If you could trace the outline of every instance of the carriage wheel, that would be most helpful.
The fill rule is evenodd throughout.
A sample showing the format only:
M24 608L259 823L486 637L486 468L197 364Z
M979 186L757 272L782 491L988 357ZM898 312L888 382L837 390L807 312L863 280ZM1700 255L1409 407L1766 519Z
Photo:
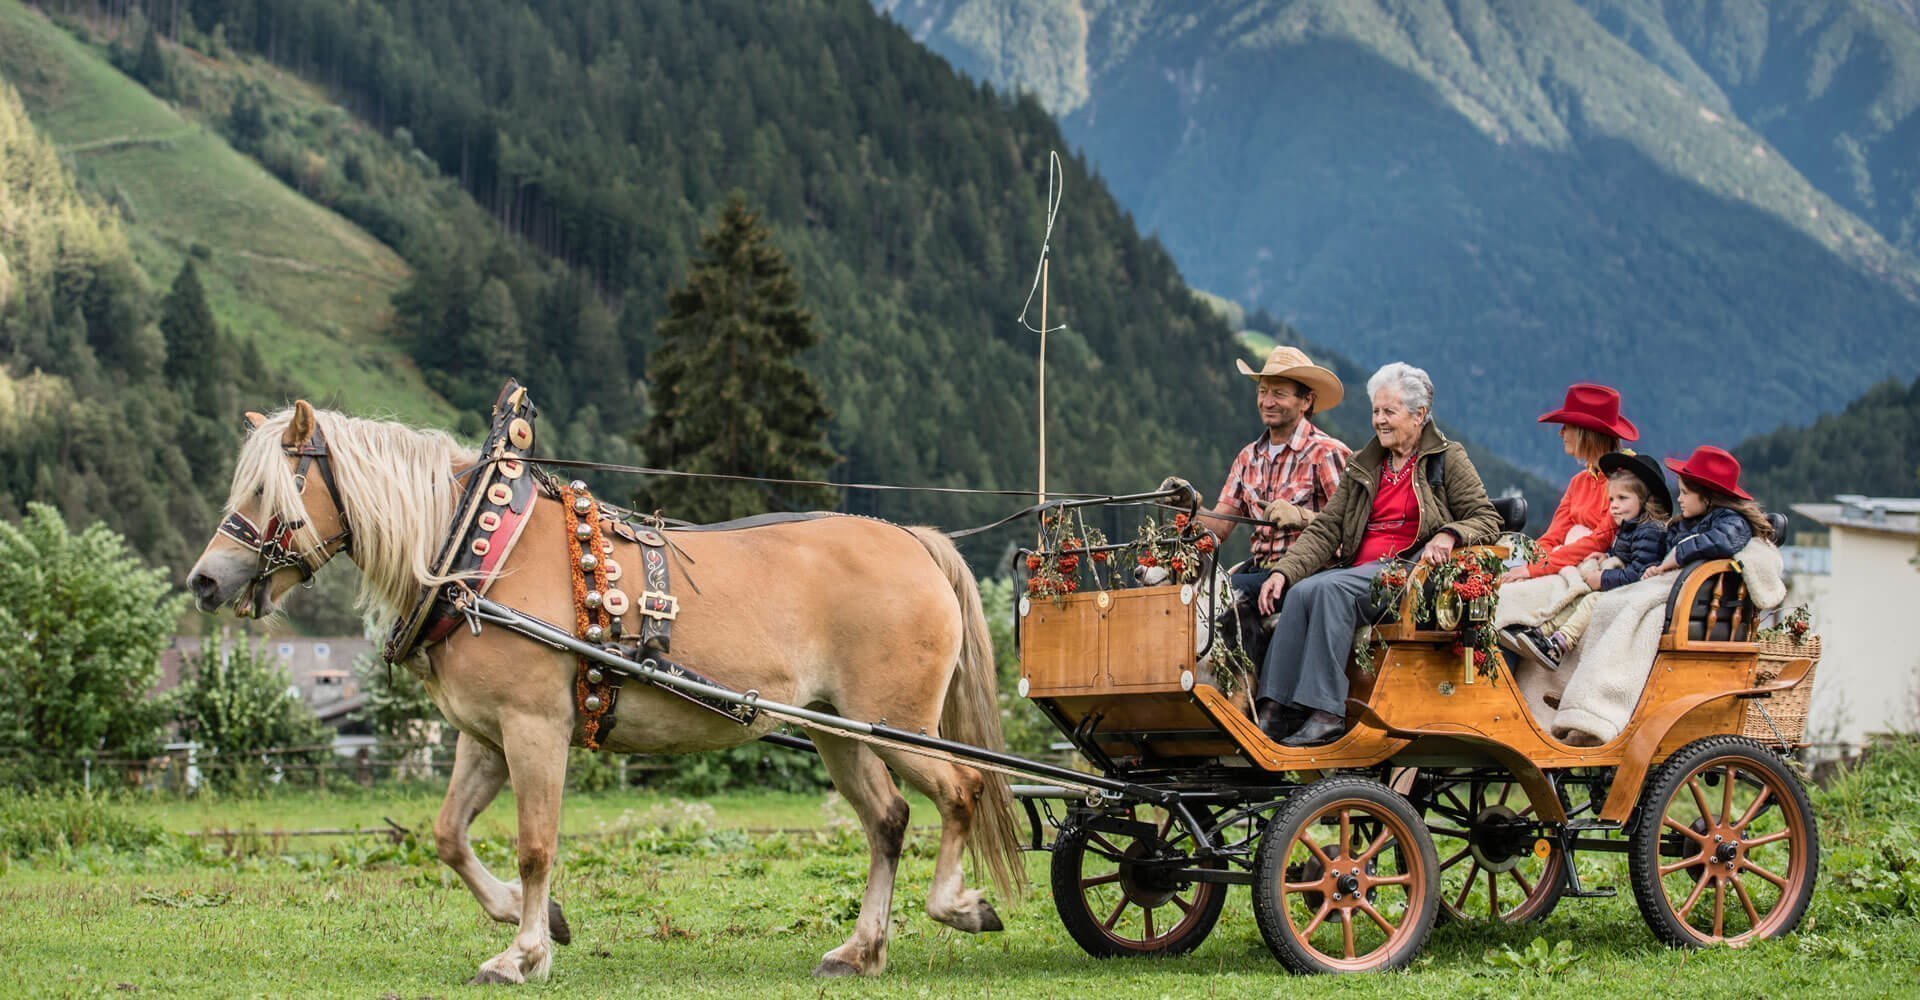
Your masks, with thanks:
M1550 840L1545 854L1537 853L1536 808L1518 782L1502 780L1452 779L1440 774L1432 779L1432 790L1426 805L1426 822L1439 858L1440 920L1518 922L1543 921L1556 907L1567 882L1566 853Z
M1797 925L1810 902L1818 870L1818 833L1809 801L1800 778L1777 756L1756 741L1723 735L1688 744L1657 770L1644 790L1629 844L1630 881L1643 916L1658 938L1672 946L1738 945L1783 934Z
M1270 949L1289 970L1301 973L1344 972L1398 969L1408 963L1424 943L1436 919L1438 904L1438 862L1435 848L1417 812L1403 797L1375 781L1354 777L1335 777L1315 783L1289 797L1269 825L1257 851L1254 896L1256 920Z
M1223 859L1194 860L1190 857L1191 837L1175 823L1171 813L1157 806L1136 806L1109 815L1147 825L1136 835L1091 830L1080 824L1071 824L1058 835L1052 849L1051 882L1056 908L1067 931L1088 954L1098 958L1177 955L1192 951L1207 937L1219 919L1228 892L1226 883L1186 881L1166 874L1172 866L1140 864L1143 859L1179 859L1182 867L1225 868Z

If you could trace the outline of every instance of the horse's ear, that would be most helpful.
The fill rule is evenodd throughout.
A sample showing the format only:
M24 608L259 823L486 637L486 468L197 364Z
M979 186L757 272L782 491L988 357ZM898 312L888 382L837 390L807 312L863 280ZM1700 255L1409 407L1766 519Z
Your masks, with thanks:
M245 411L243 418L245 424L249 430L256 429L262 425L266 419L265 415L255 411Z
M303 445L311 438L315 424L314 410L305 399L296 401L293 414L283 436L283 447L291 449Z

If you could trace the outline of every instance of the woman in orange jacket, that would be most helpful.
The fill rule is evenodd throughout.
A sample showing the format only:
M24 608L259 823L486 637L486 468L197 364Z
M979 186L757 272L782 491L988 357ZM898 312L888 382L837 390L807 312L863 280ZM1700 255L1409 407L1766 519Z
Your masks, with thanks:
M1581 462L1583 468L1571 478L1546 532L1537 541L1539 556L1535 562L1511 568L1499 579L1503 584L1555 573L1564 567L1577 565L1589 556L1606 554L1616 530L1608 508L1608 480L1596 466L1601 456L1619 450L1621 441L1637 441L1638 428L1620 414L1620 393L1611 387L1581 382L1568 387L1562 407L1539 417L1539 422L1560 424L1560 435L1567 453Z

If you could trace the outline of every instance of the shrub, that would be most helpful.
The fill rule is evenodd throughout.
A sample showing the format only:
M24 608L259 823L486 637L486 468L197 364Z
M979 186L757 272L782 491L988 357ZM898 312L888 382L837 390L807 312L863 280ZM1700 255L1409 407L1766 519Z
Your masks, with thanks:
M40 854L91 847L113 850L138 850L163 842L167 837L158 825L133 817L105 797L72 791L42 791L30 792L0 791L0 857L23 859Z

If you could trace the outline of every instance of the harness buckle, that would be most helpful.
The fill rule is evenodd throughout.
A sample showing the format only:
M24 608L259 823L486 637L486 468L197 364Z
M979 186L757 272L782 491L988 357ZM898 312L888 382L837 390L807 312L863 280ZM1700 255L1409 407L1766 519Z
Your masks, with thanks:
M669 621L676 619L679 610L677 597L670 594L649 590L642 593L639 603L638 609L641 614L658 620Z

